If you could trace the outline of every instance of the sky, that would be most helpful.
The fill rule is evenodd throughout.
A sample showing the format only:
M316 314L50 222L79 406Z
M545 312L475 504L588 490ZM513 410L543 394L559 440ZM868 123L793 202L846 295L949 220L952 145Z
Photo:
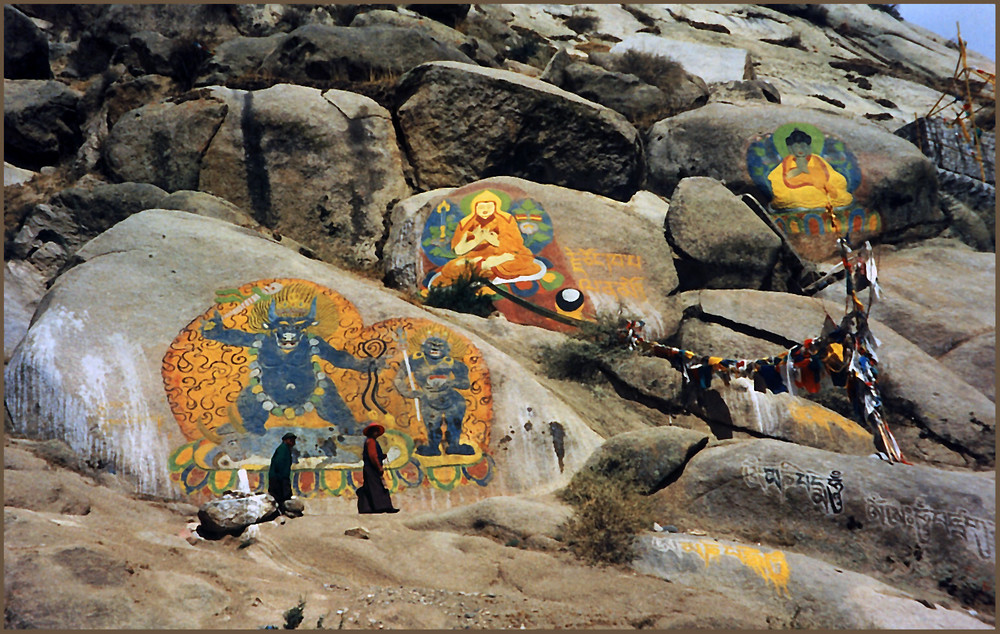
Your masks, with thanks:
M954 39L957 35L955 22L959 23L962 39L966 41L968 48L995 61L996 27L996 6L992 4L925 4L901 3L896 6L904 20L932 31L948 39Z

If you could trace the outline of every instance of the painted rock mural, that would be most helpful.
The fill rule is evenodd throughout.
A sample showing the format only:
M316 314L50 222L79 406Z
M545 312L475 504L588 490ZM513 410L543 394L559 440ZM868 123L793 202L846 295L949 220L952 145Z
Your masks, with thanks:
M772 133L751 139L746 155L749 174L768 202L767 209L775 223L795 245L806 254L826 249L835 244L836 238L847 234L853 244L882 230L878 212L866 210L858 200L858 191L862 183L862 173L856 158L841 140L825 134L812 124L793 122L780 126Z
M460 484L486 485L492 477L494 463L488 451L492 418L490 375L478 349L466 338L430 320L406 318L388 319L366 328L355 307L338 293L301 279L268 279L216 291L215 303L177 335L163 359L162 373L170 406L188 442L175 449L168 460L172 479L191 497L205 500L237 486L239 470L246 469L251 489L264 492L270 458L282 435L292 430L299 438L293 453L293 493L304 497L351 494L361 485L363 427L375 420L387 429L379 440L387 454L392 492L423 485L449 490Z
M542 203L511 183L489 182L488 186L480 183L458 189L435 205L424 224L421 239L424 277L419 281L420 292L424 297L433 288L452 284L471 272L491 281L501 292L488 288L482 290L495 301L498 309L513 322L559 330L572 329L572 320L593 320L598 311L631 302L647 302L641 256L624 253L607 253L592 249L561 248L556 239L554 223Z

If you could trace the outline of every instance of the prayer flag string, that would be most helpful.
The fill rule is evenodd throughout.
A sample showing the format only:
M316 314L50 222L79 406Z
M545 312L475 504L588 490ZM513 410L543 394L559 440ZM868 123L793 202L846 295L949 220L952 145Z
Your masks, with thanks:
M643 321L626 321L622 336L629 349L666 359L682 374L684 381L709 390L713 377L719 376L727 385L732 378L743 377L752 379L758 391L770 390L774 394L802 389L809 393L817 393L825 376L835 386L845 388L858 421L872 431L887 461L907 463L885 420L878 383L879 372L877 350L881 343L869 328L868 314L872 305L882 294L877 279L877 270L870 241L856 252L852 251L844 238L838 240L846 282L847 302L844 316L839 325L828 318L820 336L806 340L779 355L760 359L736 359L702 356L688 350L648 341L642 335ZM858 296L858 291L869 290L867 308Z

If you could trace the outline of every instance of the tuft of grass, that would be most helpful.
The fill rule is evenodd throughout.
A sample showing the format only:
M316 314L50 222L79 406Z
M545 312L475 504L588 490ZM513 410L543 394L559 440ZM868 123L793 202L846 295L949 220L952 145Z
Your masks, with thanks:
M634 75L646 83L659 88L668 94L673 92L678 84L685 80L686 72L680 63L663 56L635 50L628 50L614 60L613 67L615 71Z
M298 604L283 613L284 621L283 628L289 630L295 629L303 622L303 612L305 605L305 599L300 599Z
M582 327L570 338L555 346L546 345L541 348L542 364L546 375L551 378L578 381L586 383L595 381L601 374L603 369L614 355L622 353L623 345L619 338L623 321L615 317L600 315L596 322L590 322Z
M432 286L423 301L425 305L486 317L494 311L493 300L488 296L481 293L483 286L483 278L467 267L462 274L453 284L446 286Z
M885 4L871 3L867 5L873 9L884 12L898 20L903 22L903 18L899 11L899 4Z
M599 21L597 17L590 14L574 11L573 15L563 20L564 25L578 34L581 34L594 31L597 26Z
M572 552L587 562L600 565L627 565L635 557L635 542L638 534L650 528L655 518L651 500L629 484L635 479L620 471L614 479L598 471L584 470L577 473L567 487L560 492L560 498L575 508L575 513L562 527L563 537Z

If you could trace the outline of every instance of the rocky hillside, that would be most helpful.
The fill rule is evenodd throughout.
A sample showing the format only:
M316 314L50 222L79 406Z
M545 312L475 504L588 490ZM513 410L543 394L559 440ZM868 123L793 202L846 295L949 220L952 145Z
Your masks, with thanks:
M287 609L305 601L303 627L451 628L472 627L993 628L995 599L995 197L992 100L977 95L965 119L921 119L945 93L961 107L953 81L958 45L867 5L14 5L4 5L5 233L5 626L18 628L279 627ZM298 435L292 485L306 515L288 520L264 513L221 538L204 531L205 509L236 490L265 501L270 454L290 429ZM622 567L590 567L574 558L586 509L611 509L620 496L648 512ZM356 518L363 426L380 422L389 486L400 515ZM973 93L992 93L993 63L969 51ZM611 483L582 508L565 490L591 481Z

